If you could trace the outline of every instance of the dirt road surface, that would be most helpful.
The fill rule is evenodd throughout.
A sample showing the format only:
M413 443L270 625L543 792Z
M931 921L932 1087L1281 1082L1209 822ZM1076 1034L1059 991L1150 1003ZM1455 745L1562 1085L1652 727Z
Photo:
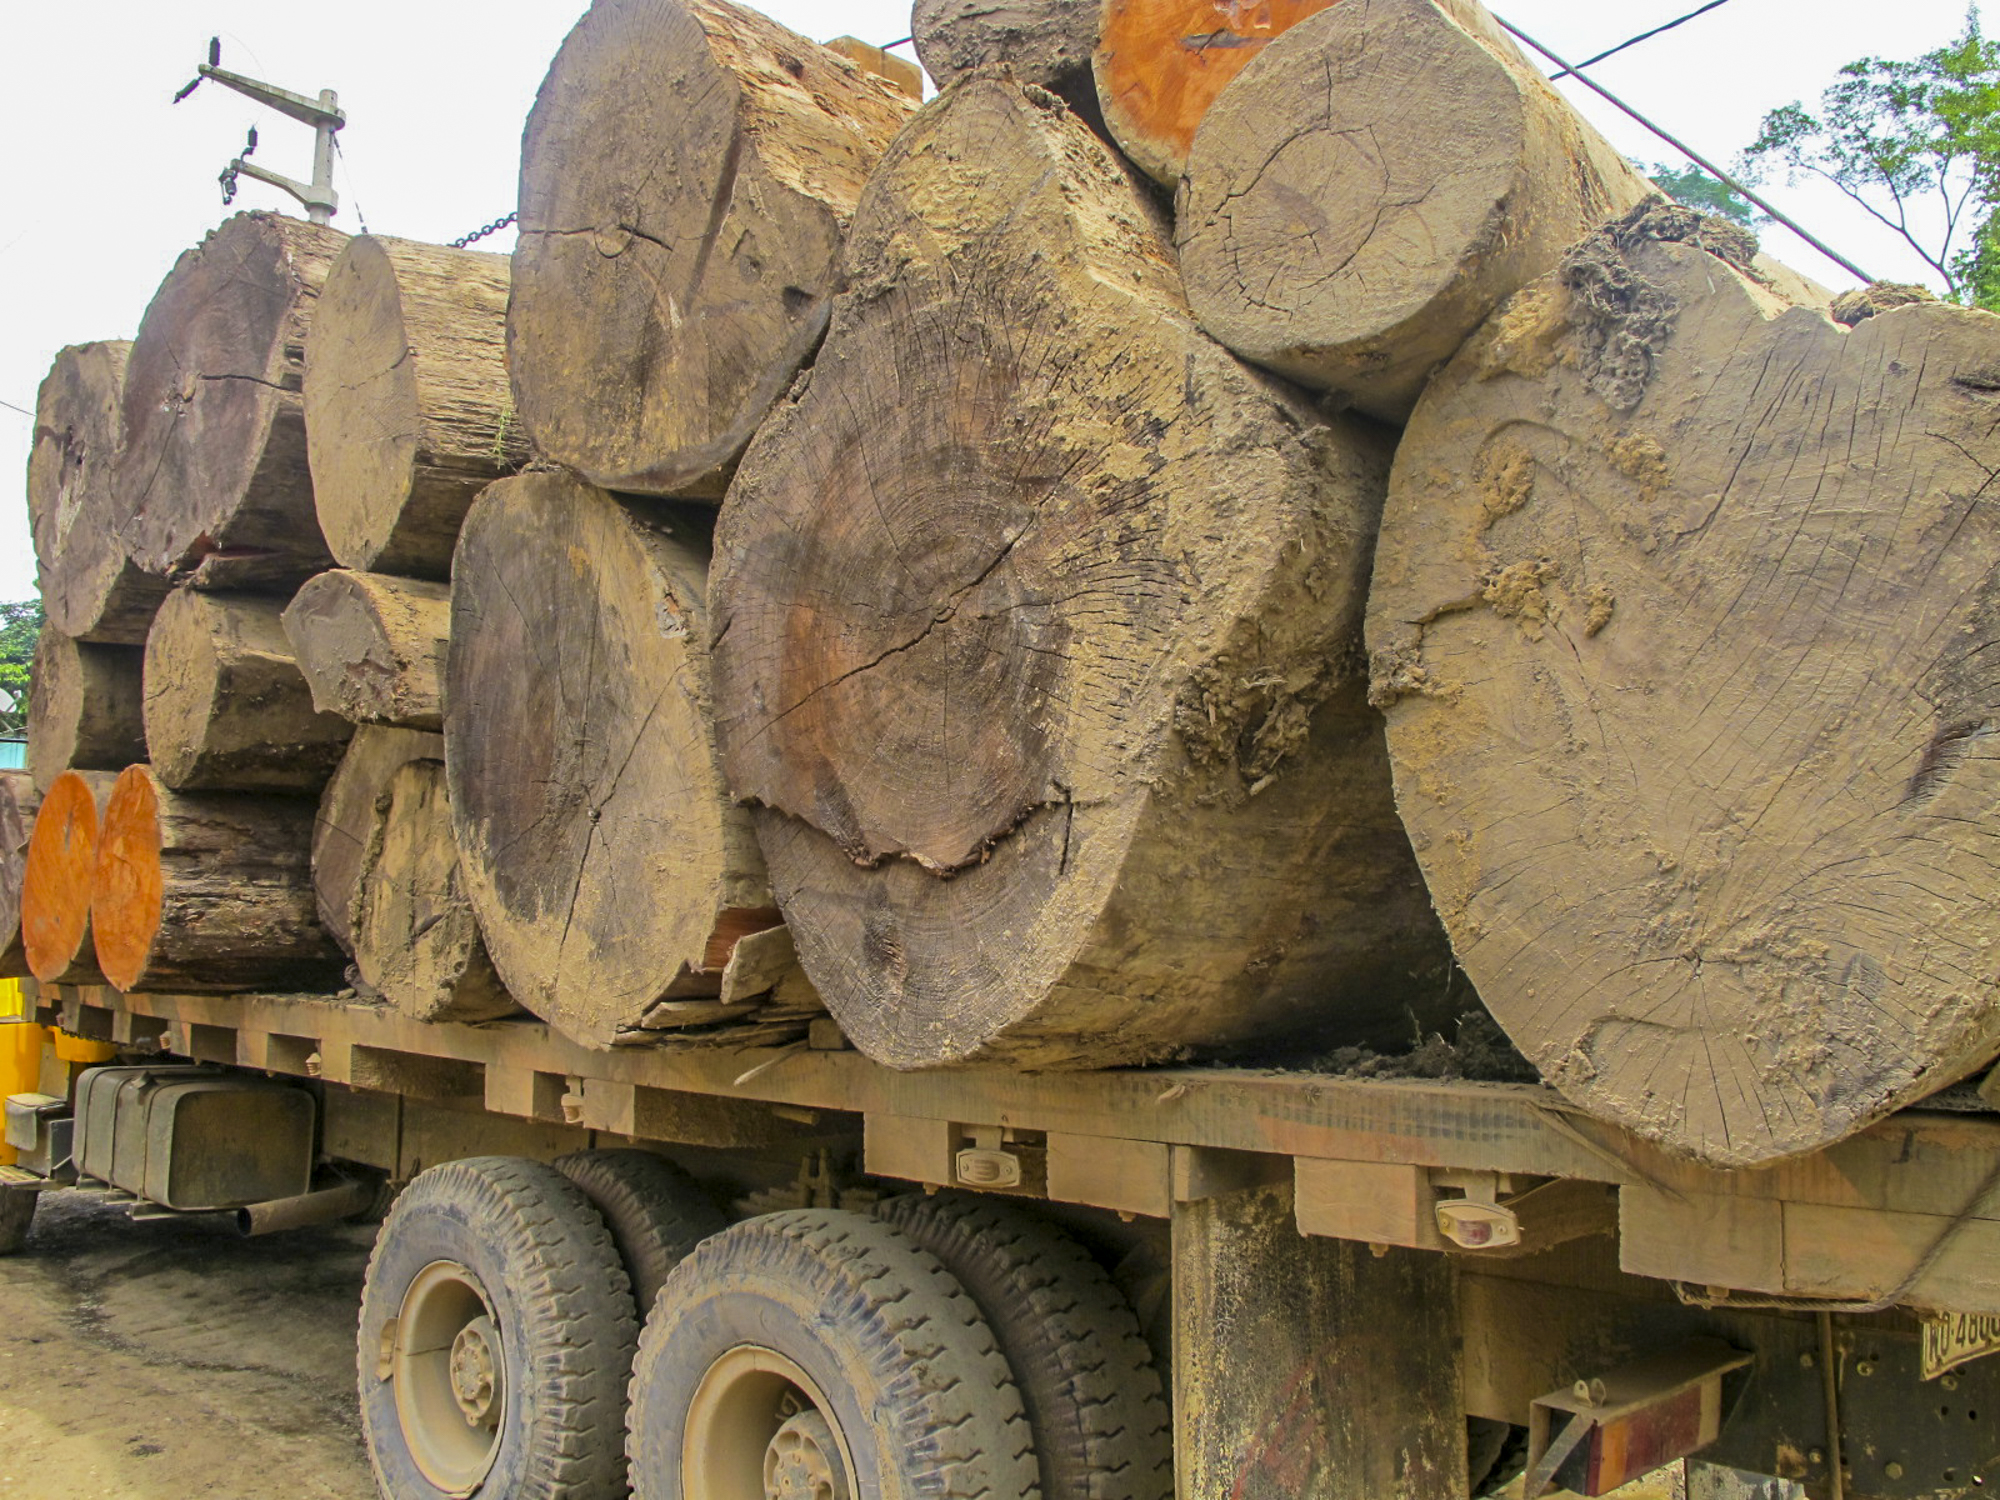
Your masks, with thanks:
M376 1493L360 1443L354 1392L354 1322L373 1226L309 1230L244 1242L225 1219L133 1224L119 1207L59 1192L42 1204L24 1253L0 1260L0 1493L12 1500L190 1500L190 1496L227 1500L372 1500Z

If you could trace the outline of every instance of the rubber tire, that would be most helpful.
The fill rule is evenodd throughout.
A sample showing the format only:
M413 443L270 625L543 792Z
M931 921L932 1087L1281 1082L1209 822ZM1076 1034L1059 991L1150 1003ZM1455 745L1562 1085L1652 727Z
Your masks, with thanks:
M24 1248L42 1191L0 1186L0 1256L17 1254Z
M1172 1416L1152 1353L1131 1307L1104 1269L1068 1233L1011 1205L965 1193L897 1196L878 1205L876 1213L940 1259L972 1297L991 1326L1020 1387L1038 1453L1044 1500L1173 1500Z
M742 1222L705 1242L671 1274L642 1332L632 1388L628 1448L635 1500L705 1500L682 1491L680 1456L689 1404L713 1362L745 1343L772 1349L796 1363L818 1384L852 1453L852 1494L871 1500L1038 1500L1031 1436L1014 1381L978 1308L940 1262L895 1229L869 1215L831 1208L778 1212Z
M418 1272L438 1260L457 1261L480 1278L501 1336L508 1392L498 1453L475 1493L483 1500L607 1500L624 1494L624 1465L619 1436L625 1420L625 1383L637 1339L629 1286L609 1233L579 1188L550 1166L513 1157L461 1159L423 1172L398 1196L379 1233L364 1281L359 1331L358 1384L365 1441L379 1490L392 1500L447 1500L419 1471L404 1442L392 1384L376 1374L383 1325L400 1310L404 1292Z
M650 1309L669 1273L702 1242L728 1226L728 1218L706 1198L696 1181L678 1165L652 1153L636 1150L581 1151L558 1159L552 1164L586 1195L607 1226L629 1278L639 1320Z

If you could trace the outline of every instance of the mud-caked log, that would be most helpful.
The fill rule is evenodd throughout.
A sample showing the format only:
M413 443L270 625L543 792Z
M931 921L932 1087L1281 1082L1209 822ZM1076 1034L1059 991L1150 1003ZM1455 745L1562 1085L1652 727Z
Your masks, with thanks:
M347 568L417 578L444 580L464 513L485 484L518 470L529 456L525 432L514 418L504 358L510 262L501 255L363 235L348 242L329 273L313 320L303 390L308 452L318 519L331 553Z
M91 886L91 920L99 965L107 981L122 991L320 990L337 983L342 965L339 950L317 919L310 873L313 804L296 798L214 793L182 794L171 790L145 766L135 766L120 775L106 803Z
M31 675L27 759L36 783L45 793L56 777L68 769L117 771L146 758L142 682L144 647L78 642L46 627L37 640Z
M1387 478L1387 435L1360 422L1323 422L1302 400L1215 347L1190 322L1154 196L1051 96L985 76L950 89L899 140L863 200L849 254L853 279L808 386L759 434L721 516L711 594L718 722L732 791L754 806L774 886L807 971L856 1046L895 1066L982 1061L1073 1066L1142 1061L1254 1036L1386 1038L1445 993L1446 955L1391 801L1380 723L1366 706L1359 635L1370 546Z
M321 797L313 832L311 861L319 920L345 951L353 952L352 913L365 854L373 837L377 806L397 770L411 760L444 760L442 735L371 725L358 727Z
M442 679L450 609L447 585L345 570L333 570L310 579L284 610L281 623L317 709L352 721L434 731L442 729Z
M43 796L26 850L21 899L21 930L28 968L35 978L48 983L98 984L103 982L92 943L90 916L91 880L99 845L101 812L116 779L115 774L67 771L54 778Z
M202 587L262 589L292 585L332 564L316 518L308 461L302 392L307 335L322 283L347 236L329 228L262 212L237 215L181 256L148 307L128 362L122 398L123 440L114 485L132 559L154 575L188 577Z
M1214 0L1105 0L1088 6L1097 31L1091 43L1094 86L1107 130L1123 151L1142 171L1169 189L1178 186L1198 126L1220 95L1273 38L1332 4L1334 0L1261 0L1255 4L1219 4Z
M607 494L567 475L537 473L499 482L476 502L460 541L453 586L445 730L450 802L466 888L498 972L521 1004L578 1041L606 1046L636 1027L661 998L718 994L735 940L778 922L748 816L724 791L707 700L706 512L690 517Z
M867 174L916 105L901 91L751 10L719 0L597 0L565 41L537 98L525 132L507 344L517 413L539 451L609 489L717 500L749 437L821 339L844 231Z
M1399 452L1369 607L1375 697L1387 712L1400 806L1459 959L1493 1013L1548 1080L1593 1114L1720 1166L1744 1166L1814 1150L1980 1066L2000 1050L2000 1018L1989 993L2000 919L1990 894L2000 851L2000 764L1989 743L2000 714L2000 533L1983 521L1993 475L2000 318L1937 303L1892 308L1847 331L1814 309L1790 307L1745 269L1748 247L1687 210L1647 206L1579 247L1562 270L1513 297L1425 395Z
M39 391L27 483L27 495L40 595L49 627L73 638L105 643L140 644L168 585L131 562L124 543L114 471L122 430L122 389L131 343L111 340L62 349Z
M163 783L178 790L259 791L317 796L338 764L354 726L337 714L318 711L282 626L283 600L262 595L215 594L185 588L177 590L162 608L149 636L144 665L144 721L150 760Z
M941 89L978 68L1006 67L1018 82L1044 87L1062 98L1101 134L1103 124L1091 60L1098 44L1101 0L926 0L916 0L911 21L916 51L926 70Z
M1452 356L1502 298L1554 268L1566 250L1596 226L1654 192L1650 185L1580 117L1475 0L1369 0L1334 5L1271 42L1208 113L1196 133L1182 190L1178 234L1189 298L1204 328L1240 355L1314 388L1343 391L1361 409L1389 421L1405 419L1430 372Z
M27 848L41 796L27 770L0 769L0 979L31 977L22 935L21 907Z
M519 1010L494 970L465 890L452 828L445 765L437 760L408 761L395 772L378 802L370 841L363 855L351 924L356 965L363 982L405 1014L424 1021L483 1021Z

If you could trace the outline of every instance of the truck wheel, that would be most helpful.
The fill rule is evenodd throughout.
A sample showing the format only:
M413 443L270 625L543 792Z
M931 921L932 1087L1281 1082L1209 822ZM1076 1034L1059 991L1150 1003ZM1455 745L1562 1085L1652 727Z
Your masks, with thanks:
M359 1397L366 1441L379 1488L391 1500L438 1500L477 1493L484 1500L596 1500L623 1494L624 1385L635 1344L635 1322L627 1282L609 1234L579 1189L549 1165L494 1156L457 1161L423 1172L400 1194L383 1225L365 1277L359 1333Z
M41 1194L39 1191L0 1185L0 1255L11 1255L23 1250Z
M669 1273L702 1241L726 1227L729 1220L707 1199L694 1179L677 1165L652 1153L636 1150L582 1151L556 1160L553 1165L581 1189L605 1222L630 1280L639 1318L642 1322Z
M1031 1438L1013 1379L977 1307L940 1262L893 1228L867 1215L839 1210L794 1210L748 1220L708 1239L671 1274L645 1325L634 1377L628 1448L636 1500L762 1500L807 1495L823 1500L962 1500L1039 1496Z
M1172 1500L1172 1420L1152 1354L1129 1305L1106 1273L1076 1241L1056 1227L1006 1204L965 1194L911 1195L886 1200L875 1212L943 1261L985 1315L1017 1380L1036 1444L1044 1500Z

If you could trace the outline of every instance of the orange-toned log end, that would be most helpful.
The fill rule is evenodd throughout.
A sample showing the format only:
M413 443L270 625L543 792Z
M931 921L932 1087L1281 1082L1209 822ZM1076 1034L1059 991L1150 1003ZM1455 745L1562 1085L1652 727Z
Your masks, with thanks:
M738 943L746 938L782 925L784 916L777 907L726 908L719 912L716 925L709 938L703 959L702 972L720 973L727 968Z
M89 904L99 966L108 982L121 990L130 990L145 971L162 917L162 848L158 789L148 769L135 765L118 777L104 811L98 844L98 856L90 881Z
M1105 121L1115 140L1136 166L1164 185L1175 186L1183 173L1195 131L1218 96L1268 42L1302 20L1329 7L1335 0L1106 0L1093 65Z
M81 774L68 770L54 779L45 795L29 841L22 891L22 937L29 969L38 980L55 983L95 983L100 979L89 947L91 881L99 840L98 789Z

